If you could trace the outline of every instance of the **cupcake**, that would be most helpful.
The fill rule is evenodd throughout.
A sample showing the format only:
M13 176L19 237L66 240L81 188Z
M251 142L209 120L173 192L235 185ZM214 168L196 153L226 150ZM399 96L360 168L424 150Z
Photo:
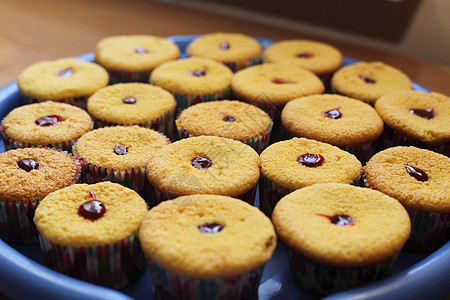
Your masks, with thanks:
M23 148L0 153L0 236L4 241L12 243L27 244L35 243L38 241L35 227L33 221L34 212L37 206L45 196L54 191L72 184L76 183L80 175L80 171L77 160L73 159L73 157L61 152L49 149L35 148Z
M17 79L17 84L26 104L46 101L49 100L66 103L78 106L84 109L86 105L87 98L99 89L108 85L109 78L105 69L94 63L78 60L74 58L64 58L52 61L44 61L33 64L20 73Z
M412 83L409 77L401 71L394 67L383 63L384 62L359 62L343 67L335 72L331 80L332 88L336 93L358 99L373 105L378 98L387 93L398 90L412 89Z
M239 198L253 204L255 190L260 174L260 158L256 151L249 146L238 141L226 138L211 136L200 136L183 139L166 146L151 157L147 166L146 174L149 181L155 189L155 198L156 202L180 196L195 194L212 194L228 196Z
M255 106L240 101L225 100L221 101L215 101L200 103L190 107L181 112L176 122L176 126L180 137L183 138L194 136L208 135L224 137L241 141L249 145L259 153L268 145L271 130L273 124L269 116L262 110Z
M274 128L272 132L273 142L282 139L284 134L280 119L280 113L285 104L296 98L316 94L320 94L324 92L324 85L316 75L310 71L299 67L272 63L249 67L236 73L233 77L231 85L233 94L236 98L258 106L267 112L274 122Z
M125 126L138 125L144 127L153 129L171 137L173 130L174 115L176 108L176 102L172 94L158 87L143 83L124 83L109 86L99 90L89 98L87 109L94 119L96 128L108 126L122 125Z
M111 83L126 82L147 82L151 71L157 66L165 62L177 59L180 55L180 51L177 45L167 39L155 36L147 35L123 35L107 37L98 42L95 49L95 61L104 67L109 73Z
M262 48L257 40L249 36L239 33L216 32L199 36L189 44L186 51L188 56L194 56L208 58L222 63L229 67L234 72L245 68L249 66L261 63Z
M94 183L104 181L116 182L121 184L138 192L145 200L149 200L152 188L147 181L145 173L147 163L152 156L160 149L169 143L168 139L161 134L153 130L137 126L116 126L114 127L106 127L94 130L82 136L78 141L74 148L74 152L79 157L82 168L82 180L86 183Z
M71 153L72 147L80 136L92 129L93 123L91 118L87 112L80 108L72 105L50 101L23 106L13 109L2 121L0 130L6 149L10 149L30 147L48 147L65 150Z
M272 144L261 153L261 180L259 185L260 199L260 208L264 213L270 217L275 206L280 199L287 194L297 189L303 188L318 183L332 183L358 184L361 176L362 168L361 162L353 155L335 146L314 140L303 138L292 138L292 139L279 142Z
M178 112L190 106L200 102L211 101L222 99L229 99L230 93L230 87L232 76L232 72L222 64L210 59L202 58L188 58L162 64L153 71L150 77L151 83L161 87L173 93L177 102Z
M323 94L304 97L290 101L284 108L281 115L281 119L284 127L289 134L293 136L313 139L334 145L353 154L364 163L374 154L377 149L377 141L383 131L383 122L373 107L361 101L340 95Z
M411 145L422 148L427 148L434 151L448 155L450 152L450 98L444 95L437 93L427 93L416 91L403 90L390 93L380 97L375 104L375 108L387 126L383 135L382 142L382 147L385 148L402 145Z
M91 185L77 184L52 192L42 200L35 212L34 221L39 232L39 240L44 262L48 267L67 275L96 284L116 288L121 288L136 280L145 268L145 261L140 246L138 235L138 230L141 222L147 212L147 206L144 200L134 191L118 184L107 182L103 182Z
M280 63L294 65L310 70L318 76L327 84L328 81L333 73L343 65L343 56L340 50L329 44L317 41L307 40L283 40L274 43L264 50L264 61L270 63Z
M139 234L141 245L149 266L155 293L158 299L256 299L258 294L258 288L264 265L271 257L276 247L276 236L271 221L254 207L242 201L230 197L214 195L192 195L177 198L173 200L163 202L149 211L142 223Z
M376 154L370 159L365 167L365 181L367 186L384 193L398 200L407 210L411 219L411 235L405 247L408 250L418 252L432 252L450 240L450 198L449 194L450 188L450 158L431 151L411 146L407 147L399 146L386 149Z
M317 297L322 297L328 294L373 282L391 274L398 256L410 232L410 224L408 215L400 203L394 199L374 190L342 184L329 183L327 184L318 184L297 190L282 198L275 208L272 219L277 233L280 239L288 247L288 255L292 276L301 289Z

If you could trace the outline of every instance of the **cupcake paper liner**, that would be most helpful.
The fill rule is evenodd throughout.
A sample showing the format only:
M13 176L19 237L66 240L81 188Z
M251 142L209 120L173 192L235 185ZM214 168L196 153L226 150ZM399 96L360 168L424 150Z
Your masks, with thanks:
M50 99L51 100L55 102L64 103L76 106L81 108L85 110L87 110L87 101L90 95L89 96L77 97L67 98L56 100L54 100ZM43 100L30 97L23 95L24 103L25 104L30 104L44 102L48 100L50 100L48 99Z
M234 62L223 62L223 64L230 68L232 72L236 72L243 69L254 65L261 64L263 61L263 59L262 55L258 55L258 56L251 58L242 63L243 62L232 61Z
M152 279L154 290L155 299L163 299L167 300L172 299L187 299L191 300L196 299L223 300L246 299L257 299L258 295L258 289L264 266L258 268L247 273L239 275L226 277L205 279L197 278L192 278L175 274L162 268L149 258L148 263Z
M218 100L225 99L229 99L231 95L231 87L229 87L224 90L219 92L203 95L188 95L173 93L177 103L177 111L180 112L190 106L198 103Z
M107 70L110 80L110 84L134 82L148 83L151 71L143 72L123 72L117 71Z
M400 252L383 261L372 265L359 267L349 267L349 268L330 266L313 262L305 258L288 247L287 249L288 258L292 276L301 289L308 293L317 297L322 297L332 293L370 283L385 277L391 275L398 258Z
M141 274L145 268L145 260L140 245L137 232L132 235L116 243L94 247L74 247L58 245L39 235L39 240L44 262L48 267L67 275L92 283L117 289L125 286L135 281Z
M130 126L137 125L146 128L152 129L161 133L168 137L172 140L173 138L174 117L176 110L176 104L174 107L163 115L153 120L144 123L138 124L127 125L114 123L102 120L95 118L94 119L95 128L109 127L114 126Z
M367 162L377 151L377 149L378 141L376 140L362 145L358 145L346 147L339 147L343 150L355 155L355 157L363 163Z

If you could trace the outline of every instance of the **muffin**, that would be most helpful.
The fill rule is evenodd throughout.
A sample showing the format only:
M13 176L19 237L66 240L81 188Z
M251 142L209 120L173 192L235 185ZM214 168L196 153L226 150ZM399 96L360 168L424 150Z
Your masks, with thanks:
M168 139L161 134L153 130L137 126L116 126L114 127L106 127L94 130L82 136L78 141L74 148L74 152L79 157L82 168L82 181L85 183L94 183L104 181L116 182L121 184L138 192L145 200L149 201L152 188L147 181L145 173L146 167L149 160L156 152L169 143Z
M321 78L324 83L327 84L332 74L343 65L343 54L335 47L326 43L310 40L283 40L274 43L264 50L264 61L270 63L280 63L298 66L307 69L311 71Z
M72 147L80 136L92 129L93 125L92 119L87 112L80 108L72 105L49 101L22 106L13 109L2 121L0 130L6 149L10 149L30 147L48 147L65 150L71 153Z
M183 138L194 136L209 135L229 138L241 141L247 144L259 153L265 148L268 144L273 123L268 115L262 110L255 106L243 102L231 100L223 100L221 101L215 101L200 103L190 107L181 112L176 121L176 126L180 137Z
M336 93L358 99L373 105L378 98L387 93L398 90L412 89L412 83L409 77L400 70L394 67L381 62L359 62L343 67L335 72L331 80L332 88Z
M257 40L249 36L239 33L216 32L199 36L188 45L186 52L188 56L194 56L208 58L222 63L229 67L234 72L245 68L249 66L261 63L262 48Z
M48 267L65 274L92 283L115 288L121 288L136 280L145 268L145 261L140 246L138 235L138 230L141 222L147 212L147 206L144 200L134 191L118 184L106 182L91 185L77 184L52 192L42 200L35 212L34 221L39 232L39 240L44 262Z
M229 69L222 64L210 59L202 58L188 58L162 64L153 71L150 77L150 82L155 85L163 88L173 93L177 102L178 112L190 106L200 102L211 101L222 99L229 99L230 93L230 85L233 74Z
M260 175L260 158L256 151L249 146L238 141L226 138L211 136L201 136L183 139L166 146L151 157L147 166L146 174L156 193L154 197L157 202L180 196L195 194L212 194L228 196L239 198L253 204L256 186Z
M159 87L143 83L124 83L109 86L99 90L89 98L87 109L93 118L96 128L108 126L121 125L125 126L136 125L153 129L171 137L173 130L174 115L176 108L176 102L173 95Z
M294 138L276 143L266 148L261 154L261 178L259 186L260 198L260 208L264 213L270 217L275 206L282 197L294 190L303 188L318 183L332 183L358 184L362 171L362 166L360 161L353 155L335 146L314 140L303 138Z
M289 102L282 110L281 119L284 127L289 134L293 136L313 139L334 145L353 154L364 163L374 154L377 149L377 141L383 131L383 122L373 107L356 99L338 95L324 94L298 98Z
M316 94L320 94L324 92L324 85L316 75L310 71L299 67L272 63L254 66L247 68L236 73L233 77L231 84L234 97L238 99L258 106L268 113L274 122L274 127L272 133L272 140L277 141L283 138L284 134L280 118L281 111L285 104L296 98Z
M400 203L394 199L379 192L364 188L343 184L330 183L313 185L293 192L282 198L275 208L272 219L277 233L281 241L286 244L292 274L294 279L303 290L317 297L322 297L331 293L369 283L390 275L394 267L397 258L410 232L410 224L408 215Z
M271 257L276 247L276 237L271 221L254 207L242 201L230 197L214 195L190 195L163 202L149 211L145 217L140 228L139 236L143 250L149 265L156 297L166 299L256 299L264 265Z
M405 247L407 250L419 252L432 252L450 240L450 198L449 194L450 188L450 158L440 154L424 149L417 148L413 146L405 147L399 146L386 149L376 154L370 159L365 167L365 181L368 187L384 193L398 200L408 211L412 223L411 235Z
M45 196L50 193L61 188L68 186L77 182L80 175L80 168L78 162L71 156L61 152L49 149L37 148L25 148L21 149L11 150L0 154L0 236L4 241L12 243L30 244L38 242L36 230L33 221L33 217L36 207Z
M403 145L407 146L411 145L422 148L427 148L434 151L448 155L450 152L450 97L437 93L429 93L405 90L390 93L380 97L375 104L375 108L387 126L383 135L382 142L383 149L389 147Z
M51 100L75 105L85 109L87 98L100 88L104 87L108 84L109 78L108 74L104 68L94 63L78 60L74 58L65 58L52 61L44 61L33 64L20 73L17 79L17 84L26 104Z
M175 60L180 56L180 50L176 44L164 38L150 35L121 35L119 36L113 36L104 38L97 43L95 50L95 61L104 67L109 73L111 83L126 82L148 82L149 75L154 68L163 63L168 61Z

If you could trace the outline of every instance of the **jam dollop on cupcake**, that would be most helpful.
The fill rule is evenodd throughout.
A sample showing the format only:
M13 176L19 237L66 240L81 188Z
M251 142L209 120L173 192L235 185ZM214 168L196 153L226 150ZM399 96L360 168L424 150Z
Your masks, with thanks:
M208 299L257 299L258 288L264 265L271 257L275 249L277 241L273 226L268 218L261 213L258 209L238 199L225 196L196 194L181 197L163 202L149 211L142 223L139 234L143 250L150 268L155 293L159 297L167 299L185 298L194 299L202 299L207 295ZM183 289L176 288L183 285Z
M275 208L272 218L276 231L280 239L288 248L288 256L293 278L304 291L317 297L321 297L342 290L370 283L383 278L391 274L399 254L410 233L410 223L407 212L397 200L377 191L345 184L333 183L317 184L297 190L283 197Z

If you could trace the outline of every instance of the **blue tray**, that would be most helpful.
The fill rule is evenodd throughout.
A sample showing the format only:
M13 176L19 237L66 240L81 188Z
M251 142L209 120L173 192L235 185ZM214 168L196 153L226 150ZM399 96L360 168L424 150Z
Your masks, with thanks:
M127 288L117 291L91 284L71 278L51 270L42 265L41 253L38 245L27 246L17 245L8 245L0 239L0 299L3 294L15 299L153 299L153 290L151 282L150 272L146 270L139 280ZM450 241L431 255L402 252L392 276L372 284L330 295L324 299L441 299L450 294ZM267 264L264 271L259 289L259 299L314 299L299 289L291 277L287 259L285 246L280 242L272 258ZM0 120L12 109L23 104L23 100L18 90L16 82L13 82L0 89ZM167 38L178 44L184 58L186 45L197 36L172 36ZM93 61L94 53L89 53L78 57L84 60ZM271 44L273 40L258 38L264 48ZM356 60L347 57L343 60L345 65L356 62ZM414 82L413 88L422 91L429 91ZM0 142L0 153L5 151L2 140Z

